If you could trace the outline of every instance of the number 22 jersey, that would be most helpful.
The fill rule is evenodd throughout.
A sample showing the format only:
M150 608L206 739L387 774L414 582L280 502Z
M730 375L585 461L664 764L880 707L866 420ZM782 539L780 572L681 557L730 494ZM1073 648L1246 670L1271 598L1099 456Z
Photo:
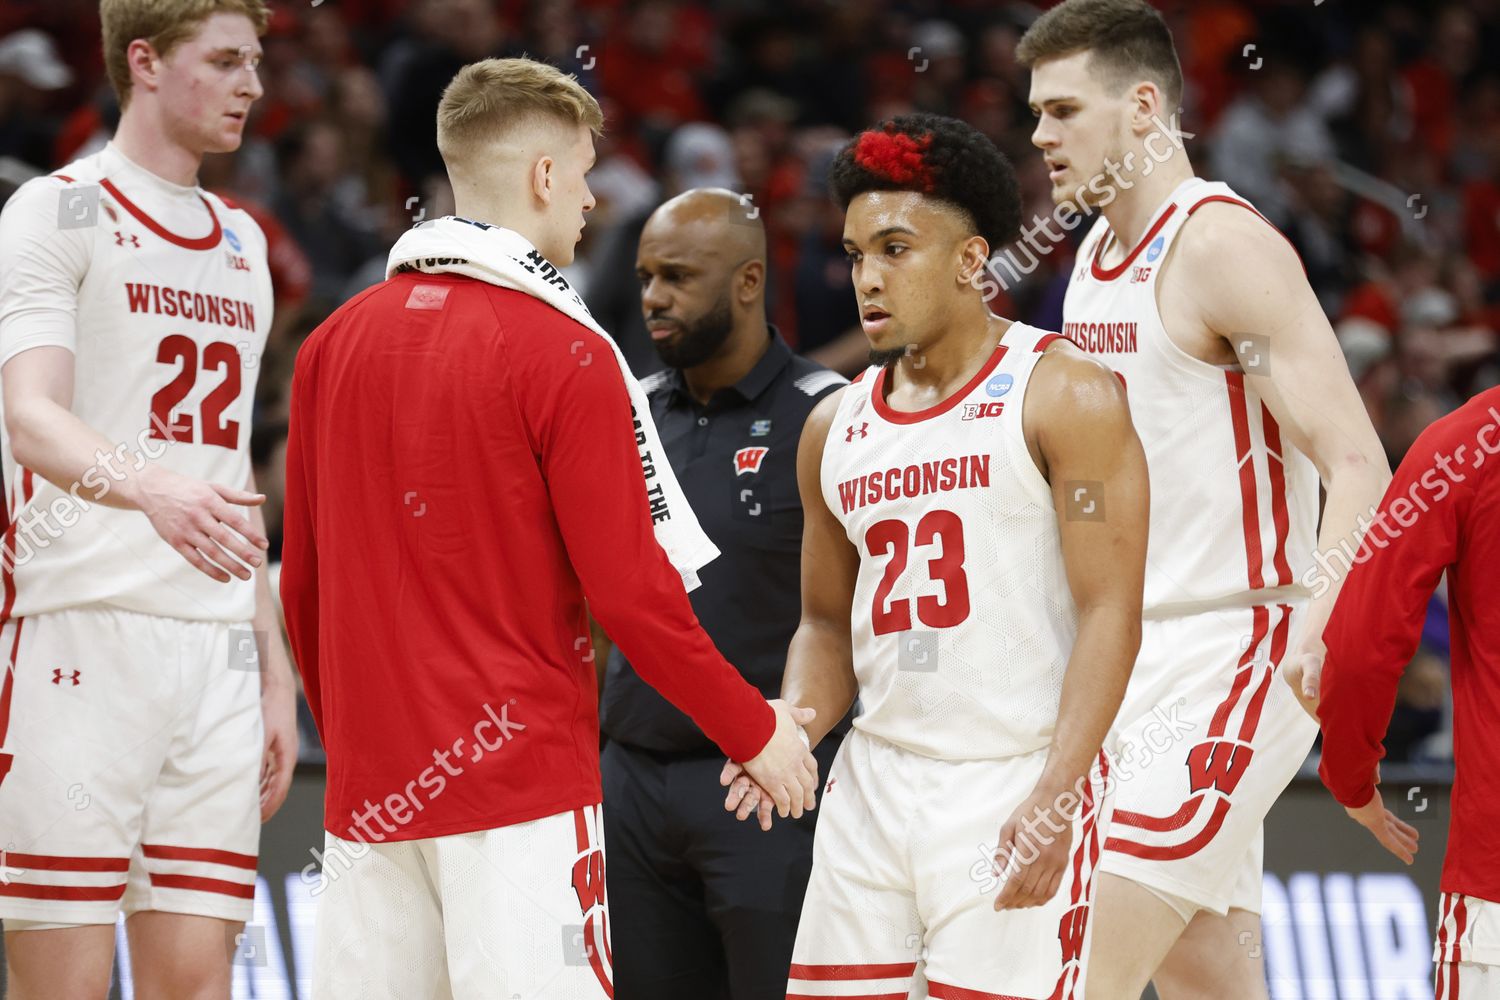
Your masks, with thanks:
M5 488L4 553L0 555L0 620L95 603L148 614L195 620L241 621L254 615L253 581L214 582L164 542L143 513L92 503L101 488L114 486L116 473L145 461L202 480L243 489L251 473L248 448L256 376L273 310L264 235L249 215L207 191L168 183L109 147L22 186L0 212L0 365L30 348L58 345L74 353L73 414L107 439L114 455L101 455L70 495L14 461L8 427L0 440Z
M914 752L941 759L997 758L1033 752L1048 746L1055 726L1066 664L1076 633L1077 615L1066 579L1052 491L1030 455L1022 430L1022 404L1033 369L1056 335L1013 322L985 363L967 384L941 403L919 412L896 411L883 399L889 371L873 367L844 390L824 450L820 477L825 500L861 556L851 621L854 666L863 710L854 727ZM1088 516L1087 484L1080 484L1080 516Z

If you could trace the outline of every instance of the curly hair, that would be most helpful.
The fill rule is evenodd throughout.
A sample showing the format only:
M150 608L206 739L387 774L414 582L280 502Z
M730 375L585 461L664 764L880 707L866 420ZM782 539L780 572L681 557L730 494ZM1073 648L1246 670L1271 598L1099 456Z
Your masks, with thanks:
M986 135L959 119L925 113L896 116L858 134L842 148L829 169L829 187L836 202L845 210L856 195L871 191L914 191L943 201L963 211L974 231L988 242L992 255L1019 233L1021 207L1017 178L1010 162Z

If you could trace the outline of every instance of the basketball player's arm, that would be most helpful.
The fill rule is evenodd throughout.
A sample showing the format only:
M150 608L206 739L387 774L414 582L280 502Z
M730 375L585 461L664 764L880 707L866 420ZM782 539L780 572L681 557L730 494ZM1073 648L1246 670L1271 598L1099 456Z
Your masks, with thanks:
M159 535L198 570L222 583L232 576L249 581L253 568L262 564L267 541L238 508L263 504L265 496L185 476L150 462L145 429L134 441L112 442L71 412L75 366L72 352L59 346L40 346L15 355L3 367L4 416L16 462L84 503L143 512Z
M1239 356L1247 378L1262 397L1286 439L1312 460L1326 492L1317 546L1319 552L1337 551L1342 544L1356 547L1391 477L1386 456L1352 379L1332 329L1290 244L1256 214L1234 204L1216 203L1203 206L1182 232L1175 268L1175 287L1204 290L1191 297L1205 327L1226 340ZM1330 574L1302 581L1312 587L1312 598L1281 671L1309 713L1314 715L1325 648L1322 636L1345 576ZM1224 281L1224 266L1234 262L1234 281Z
M1024 402L1023 423L1034 457L1051 487L1065 571L1078 622L1076 637L1066 666L1055 728L1043 773L1029 797L1002 824L995 860L1000 872L1009 872L994 905L996 910L1043 905L1056 892L1070 860L1071 824L1089 787L1089 776L1121 704L1139 646L1149 507L1149 482L1144 452L1131 422L1124 389L1113 373L1069 344L1056 342L1035 368Z
M256 571L256 599L251 631L257 644L260 669L264 749L260 777L260 805L262 822L268 820L281 806L289 789L297 757L298 739L296 724L296 686L280 620L270 586L268 567L262 564ZM252 528L265 535L264 514L258 506L249 510ZM246 492L255 493L255 478L252 472L245 485Z
M801 569L802 619L789 644L781 697L788 703L816 709L816 717L803 728L813 747L846 715L859 691L853 667L850 619L860 556L823 498L820 475L825 443L844 390L840 388L820 401L807 418L800 437L797 464L799 488L804 515ZM770 799L742 775L742 769L730 761L721 776L721 783L730 786L725 805L743 820L756 811L763 830L771 828Z

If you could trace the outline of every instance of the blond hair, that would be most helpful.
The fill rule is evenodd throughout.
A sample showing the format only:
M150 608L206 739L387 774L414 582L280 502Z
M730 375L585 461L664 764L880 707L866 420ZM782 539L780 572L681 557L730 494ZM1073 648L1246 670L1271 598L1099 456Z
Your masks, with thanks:
M572 76L547 64L526 58L490 59L463 66L444 90L437 112L437 141L440 153L450 167L480 146L504 139L518 126L544 122L570 127L585 126L597 137L603 132L603 114L595 98Z
M251 20L258 36L265 33L271 13L263 0L101 0L100 11L103 53L106 71L122 108L128 104L133 88L127 53L130 44L139 38L146 41L164 59L179 44L191 37L205 20L217 13L241 14Z

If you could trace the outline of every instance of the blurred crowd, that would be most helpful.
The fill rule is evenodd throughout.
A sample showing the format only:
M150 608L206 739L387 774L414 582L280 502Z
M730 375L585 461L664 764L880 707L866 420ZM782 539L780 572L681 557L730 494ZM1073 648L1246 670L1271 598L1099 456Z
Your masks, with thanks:
M724 186L745 194L769 227L769 316L794 348L846 373L864 365L864 346L840 241L842 215L829 200L824 175L835 150L858 128L912 109L960 116L990 136L1018 167L1027 219L1052 212L1043 161L1029 141L1028 74L1015 60L1016 41L1040 9L1034 2L899 0L686 3L663 0L316 0L275 6L260 72L265 89L238 154L209 158L200 181L249 209L269 234L278 313L260 373L254 451L275 532L289 375L299 340L353 293L382 278L387 247L413 222L452 211L435 137L434 113L441 91L459 66L484 57L529 54L576 74L604 107L607 129L590 182L598 200L569 276L641 375L658 367L640 316L634 247L647 214L666 197L693 186ZM1443 5L1424 0L1332 4L1158 0L1174 30L1189 84L1181 125L1199 174L1229 182L1280 227L1298 248L1394 466L1424 426L1500 377L1500 66L1483 58L1500 44L1500 0ZM0 198L26 179L98 149L119 117L99 56L97 5L91 0L10 0L0 12ZM1390 747L1394 759L1445 757L1446 626L1440 601L1404 687ZM1054 329L1080 228L991 304L996 312Z

